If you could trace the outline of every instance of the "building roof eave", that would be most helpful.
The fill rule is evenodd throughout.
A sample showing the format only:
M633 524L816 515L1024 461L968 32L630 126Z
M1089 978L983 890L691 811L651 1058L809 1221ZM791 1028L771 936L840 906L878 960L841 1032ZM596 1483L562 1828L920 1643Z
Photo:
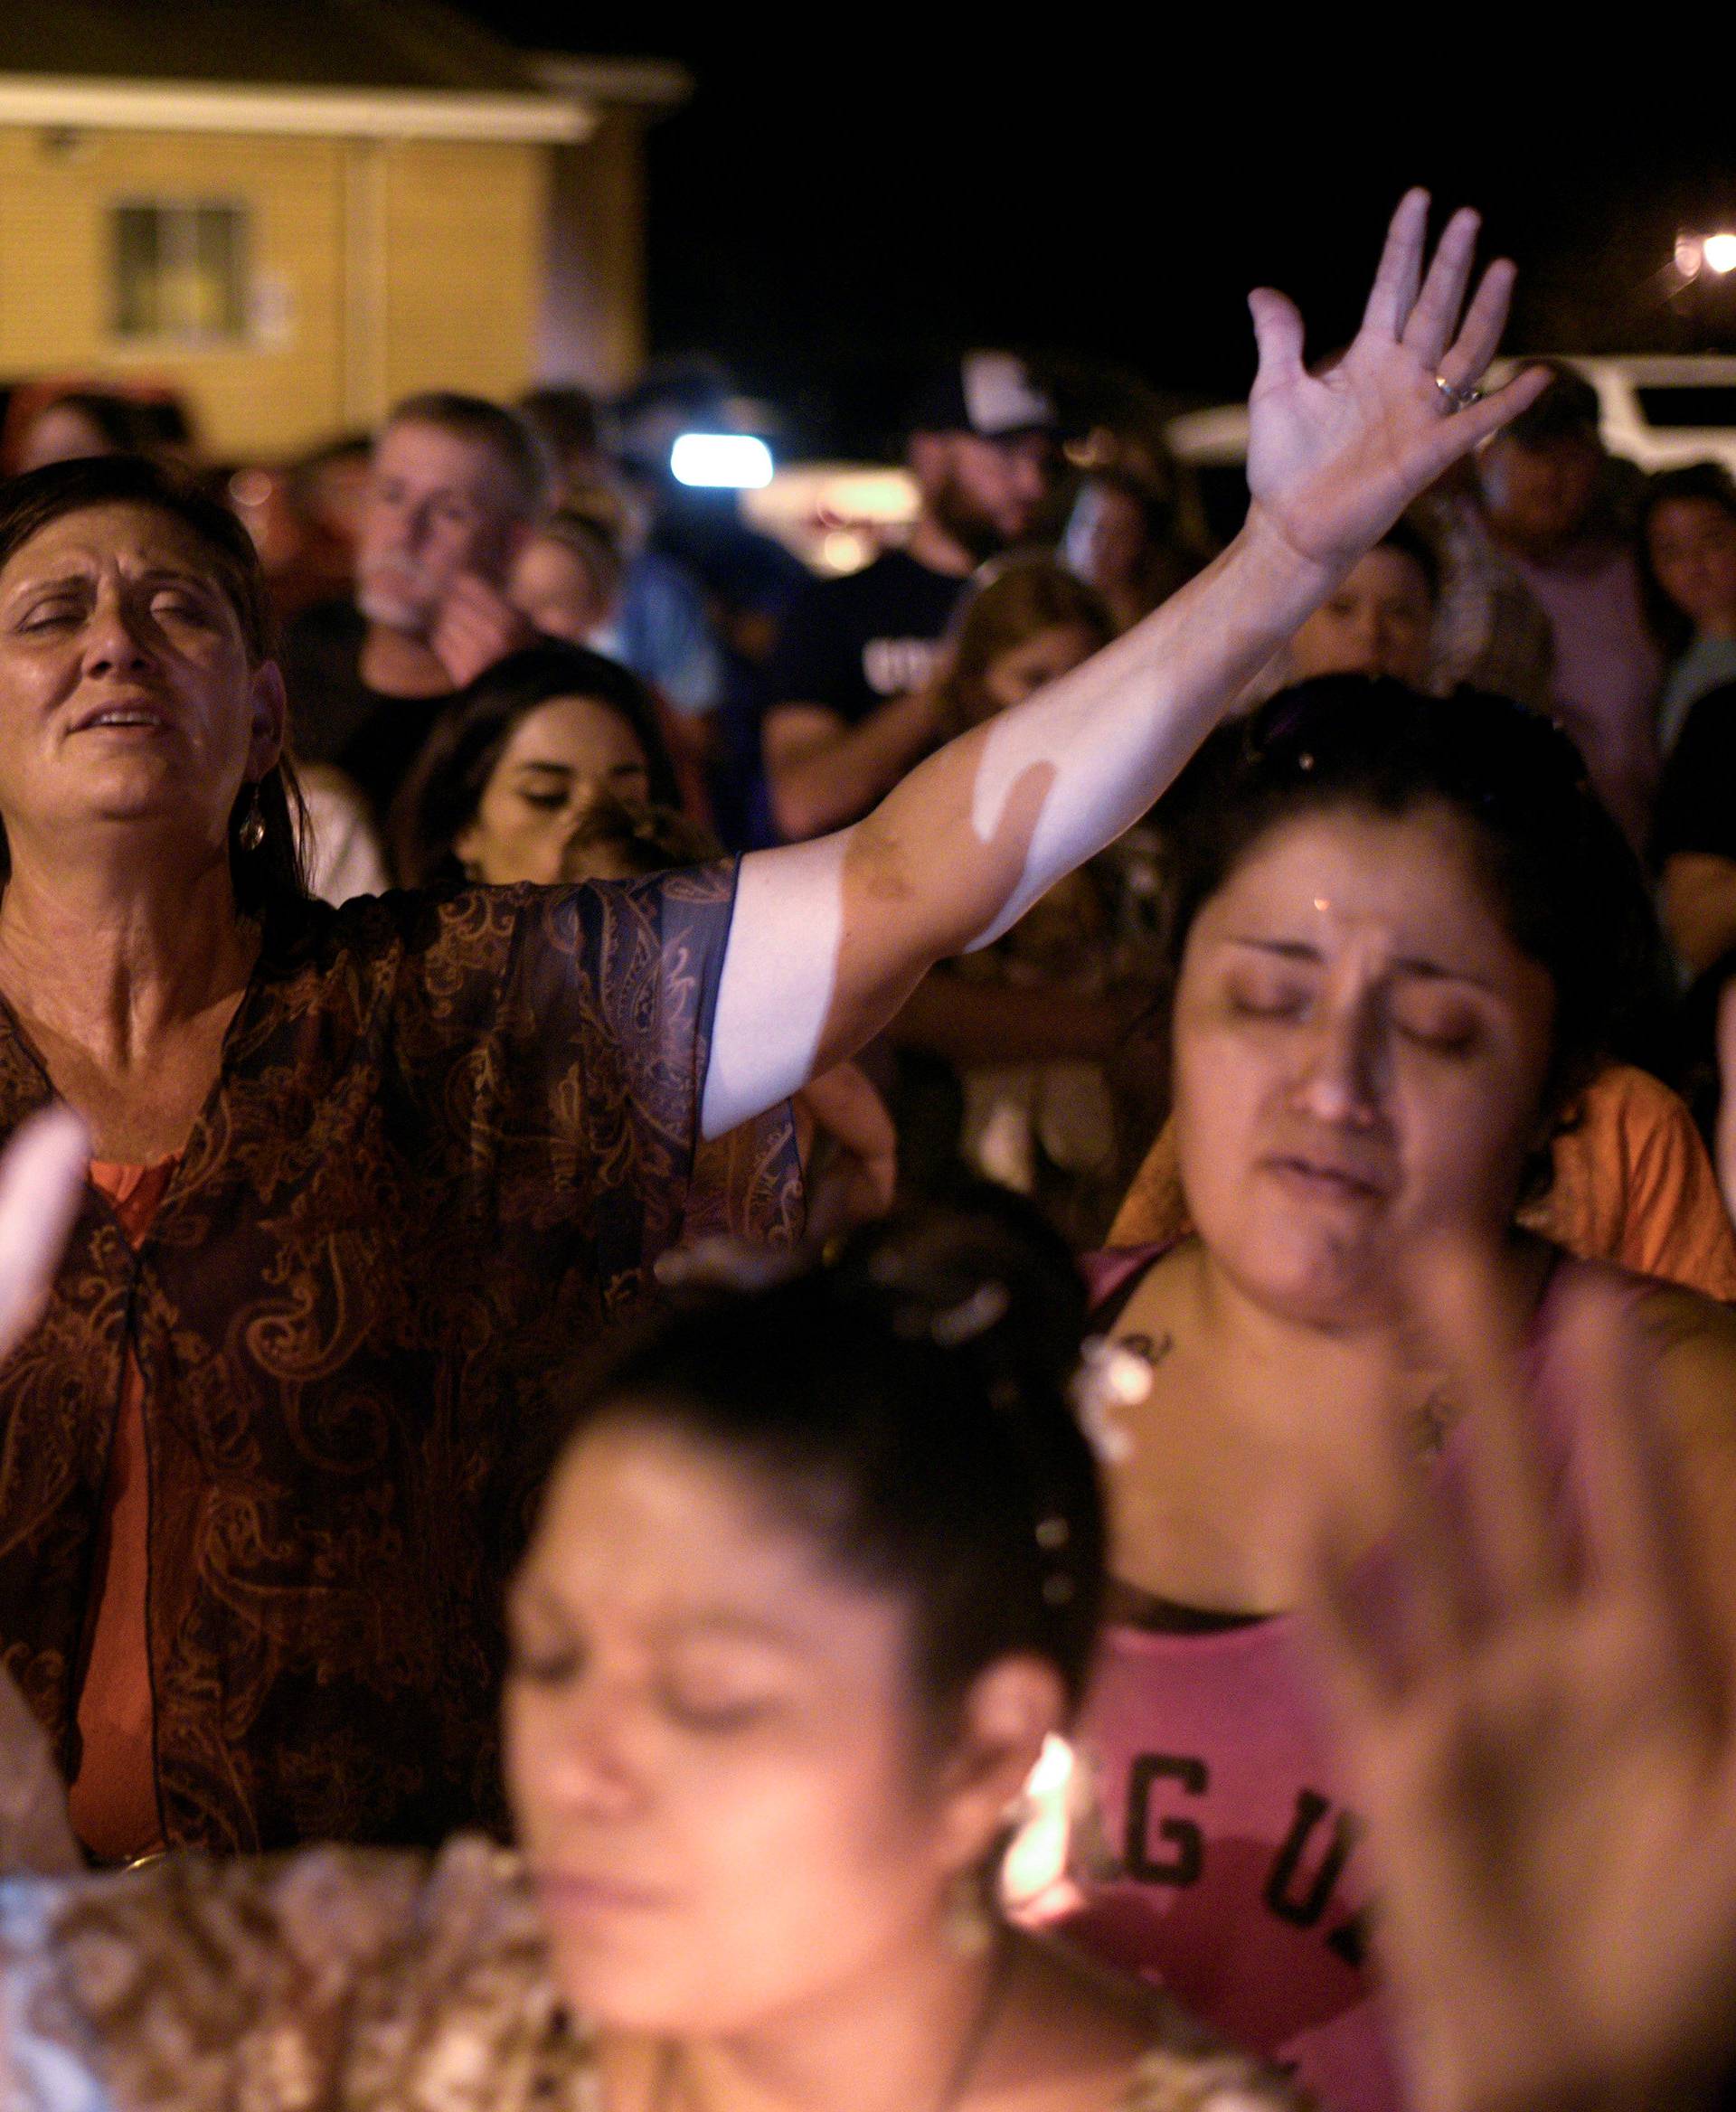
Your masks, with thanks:
M542 85L552 92L588 103L660 113L671 111L686 102L694 91L693 74L676 61L646 57L608 59L539 51L526 56L526 66Z
M567 90L557 94L188 82L0 73L0 123L75 128L559 144L580 144L595 131L599 114L589 102Z

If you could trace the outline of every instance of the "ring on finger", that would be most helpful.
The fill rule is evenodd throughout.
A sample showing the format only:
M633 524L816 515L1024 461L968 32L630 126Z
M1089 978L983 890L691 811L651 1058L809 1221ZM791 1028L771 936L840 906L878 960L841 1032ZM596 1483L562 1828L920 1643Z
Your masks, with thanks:
M1482 400L1482 391L1471 383L1461 386L1453 384L1438 373L1434 378L1435 386L1442 398L1445 414L1451 415Z

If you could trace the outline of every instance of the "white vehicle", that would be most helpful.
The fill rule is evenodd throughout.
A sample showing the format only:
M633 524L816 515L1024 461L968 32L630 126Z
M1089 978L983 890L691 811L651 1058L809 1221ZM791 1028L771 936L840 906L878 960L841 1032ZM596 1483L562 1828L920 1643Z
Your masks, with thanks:
M1719 461L1736 476L1736 355L1574 355L1561 360L1590 381L1599 398L1601 435L1609 449L1650 472L1709 458ZM1234 532L1246 507L1245 463L1249 416L1244 403L1185 413L1170 421L1165 434L1175 453L1195 470L1212 527L1222 539ZM1491 385L1499 385L1525 362L1508 358L1491 370Z
M1572 356L1562 360L1592 383L1599 399L1601 433L1607 448L1651 472L1712 457L1736 474L1736 355ZM1514 360L1501 362L1493 372L1494 382L1503 381L1524 363Z

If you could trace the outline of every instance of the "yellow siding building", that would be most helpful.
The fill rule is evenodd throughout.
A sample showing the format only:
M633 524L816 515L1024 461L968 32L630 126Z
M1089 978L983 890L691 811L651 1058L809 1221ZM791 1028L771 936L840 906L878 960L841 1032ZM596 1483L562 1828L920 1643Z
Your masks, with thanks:
M439 7L297 0L293 5L152 3L41 10L83 34L67 41L0 22L0 384L45 375L173 387L189 401L205 446L220 457L280 456L374 422L398 396L435 385L510 398L537 378L569 378L607 389L628 380L644 350L640 136L646 113L684 89L673 68L577 61L533 66Z

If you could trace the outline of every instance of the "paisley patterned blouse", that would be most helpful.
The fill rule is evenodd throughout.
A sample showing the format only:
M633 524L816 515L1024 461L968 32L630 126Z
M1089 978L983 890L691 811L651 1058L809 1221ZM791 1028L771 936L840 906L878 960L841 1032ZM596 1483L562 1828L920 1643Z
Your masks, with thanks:
M129 1343L144 1373L150 1491L148 1633L165 1839L228 1852L319 1839L429 1844L498 1815L495 1720L499 1590L560 1428L562 1364L643 1296L656 1255L691 1230L788 1238L799 1221L800 1177L786 1109L711 1147L695 1144L711 1024L733 900L732 866L567 890L475 888L305 907L270 931L225 1043L222 1073L137 1252L96 1192L88 1195L43 1323L0 1371L0 1628L5 1661L48 1730L63 1775L77 1775L75 1692L111 1430ZM0 1137L50 1096L46 1072L10 1013L0 1007Z
M533 1900L515 1856L475 1836L452 1843L436 1858L316 1848L272 1862L170 1858L130 1874L83 1880L13 1879L0 1884L0 2099L10 2112L603 2112L593 2042L564 2015L551 1976ZM1123 2112L1272 2112L1301 2102L1253 2062L1208 2048L1179 2015L1130 2079Z

